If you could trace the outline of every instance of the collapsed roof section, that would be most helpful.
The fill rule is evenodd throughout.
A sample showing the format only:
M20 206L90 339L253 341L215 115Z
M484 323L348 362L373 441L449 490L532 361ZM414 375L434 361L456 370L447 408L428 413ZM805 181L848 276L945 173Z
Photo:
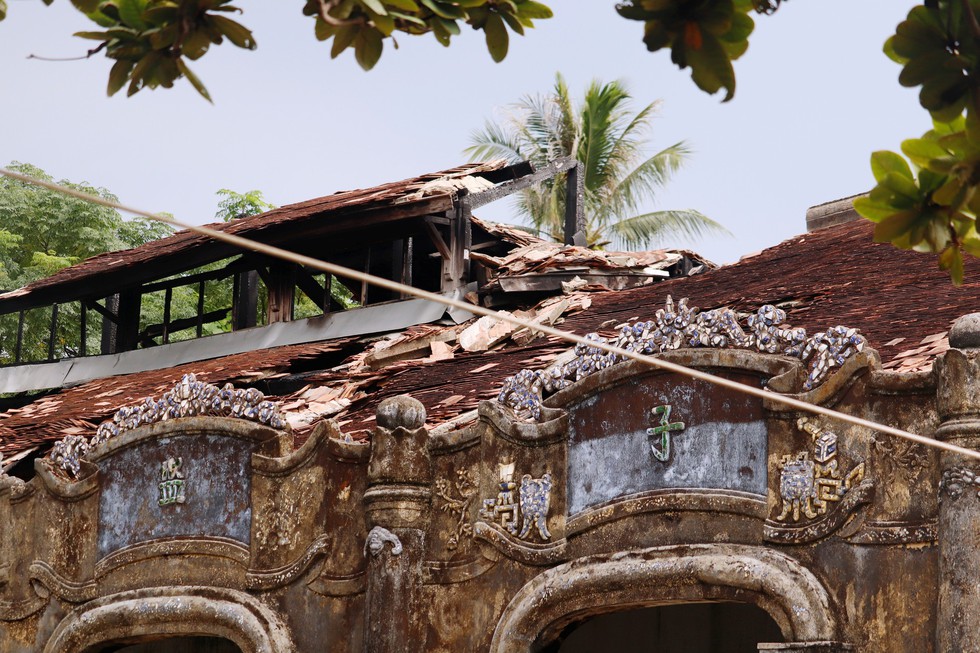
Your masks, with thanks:
M447 312L441 305L352 282L253 252L240 252L230 245L187 230L137 248L99 255L18 290L0 294L0 365L0 393L38 391L111 376L165 368L272 347L392 331L443 320ZM470 164L368 189L342 192L209 227L433 292L462 297L494 307L532 305L567 284L623 289L711 265L690 252L666 251L624 254L594 252L570 243L583 242L584 223L577 161L562 158L537 171L528 163L509 165L502 161ZM474 209L530 186L547 182L557 175L566 175L566 245L548 243L520 229L487 223L471 216ZM447 313L455 323L473 315L453 309ZM25 323L32 324L33 344L24 341ZM51 335L39 343L36 335L42 329Z
M356 440L368 437L379 401L408 392L425 404L428 428L438 431L452 430L474 419L479 401L496 397L505 379L526 368L544 368L569 349L568 345L486 317L459 325L436 324L416 326L381 337L347 337L324 342L272 348L157 370L87 382L8 407L0 416L0 452L7 456L4 467L20 467L30 475L29 459L45 453L54 441L71 434L94 434L96 426L119 408L168 391L184 374L195 373L200 380L220 385L227 382L256 388L282 401L282 408L297 440L302 442L320 421L334 418L345 433ZM953 287L931 257L872 242L871 223L855 222L799 236L733 264L696 275L620 291L568 288L520 314L525 318L583 334L595 331L606 337L615 335L622 324L651 318L668 296L687 297L704 311L726 306L744 315L768 303L786 310L789 323L813 332L839 323L858 328L881 357L885 371L911 373L928 385L932 363L948 346L946 334L953 319L976 310L980 279L980 261L968 260L964 286Z

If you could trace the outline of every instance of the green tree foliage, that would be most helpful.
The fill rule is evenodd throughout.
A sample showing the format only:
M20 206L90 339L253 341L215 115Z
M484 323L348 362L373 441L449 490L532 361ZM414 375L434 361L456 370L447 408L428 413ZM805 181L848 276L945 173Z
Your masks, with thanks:
M261 213L278 207L264 200L262 191L252 190L242 193L227 189L221 189L215 193L223 198L219 202L215 217L226 222Z
M132 247L169 234L173 230L167 225L137 218L125 222L117 211L2 176L0 180L0 290L10 290L24 285L98 253ZM89 194L116 201L116 197L104 188L62 180L60 184ZM7 167L22 174L53 182L52 177L36 166L14 162Z
M937 253L939 265L957 285L962 282L964 253L980 257L980 240L976 224L980 203L980 0L927 0L912 9L883 47L886 54L902 66L898 83L911 88L920 87L919 102L932 116L934 128L920 138L905 140L900 147L904 156L883 150L872 154L871 165L876 185L868 196L854 201L857 212L876 223L875 239L906 249ZM710 94L725 88L727 102L735 93L735 74L731 63L745 51L754 23L749 13L771 13L779 7L779 0L627 0L616 7L623 17L644 21L644 42L651 51L670 47L672 60L682 68L691 66L694 83Z
M243 193L228 189L219 189L216 194L222 198L219 202L215 217L226 222L262 213L278 208L265 200L262 192L254 189ZM344 310L360 306L350 290L336 277L332 277L331 296ZM321 308L301 291L295 296L294 319L300 319L322 314ZM259 313L264 316L268 301L268 290L262 285L259 292ZM231 285L226 290L230 299ZM322 275L317 275L318 281L323 282ZM230 315L228 325L230 330Z
M875 239L902 248L937 253L940 268L947 271L955 284L961 283L963 276L963 253L980 257L980 237L977 230L977 217L980 213L980 15L980 0L936 0L913 8L885 45L886 54L903 66L898 82L907 87L921 87L919 98L921 106L930 112L935 127L920 138L905 140L900 147L908 161L896 153L885 151L874 152L871 159L876 185L868 196L855 201L855 208L865 217L876 222Z
M768 12L775 9L775 4L766 0L629 0L617 6L617 11L625 18L644 22L644 43L649 51L654 52L666 47L670 48L672 61L682 69L691 68L693 81L703 90L712 94L724 88L726 92L724 101L730 100L735 94L735 77L732 61L737 59L748 49L748 38L754 28L754 21L748 14L754 10Z
M52 274L79 261L103 252L133 247L172 233L170 226L141 219L126 221L114 210L4 177L0 179L0 291L11 290ZM26 312L22 343L22 360L45 360L48 355L51 319L51 309L37 309ZM58 355L77 352L80 348L80 306L77 302L59 306L58 328L55 334L55 350ZM0 319L0 364L12 362L15 355L18 315L2 315ZM62 180L58 183L83 192L112 200L118 199L104 188ZM35 166L14 162L7 167L23 174L48 181L53 178ZM97 351L99 335L93 328L88 343L89 351Z
M723 227L694 210L668 210L639 213L639 207L655 195L687 159L690 152L683 140L647 158L643 154L658 102L650 103L635 113L632 109L631 97L622 81L590 83L581 104L576 106L560 73L550 94L526 97L512 106L505 123L490 122L472 136L473 145L465 151L474 159L505 158L513 162L527 160L540 167L558 157L573 156L581 162L585 195L586 238L589 246L600 247L611 243L616 246L641 247L670 238L693 238L709 232L727 233ZM565 180L561 179L523 190L518 198L518 210L537 231L559 242L563 235L565 206Z
M200 59L213 46L228 41L240 48L255 49L256 42L250 29L228 16L242 11L229 0L72 0L73 5L102 29L75 33L79 37L98 41L89 54L101 52L115 61L109 75L108 94L112 95L126 87L129 96L145 88L170 87L181 77L186 78L205 99L212 101L206 87L190 68L188 62ZM507 55L510 31L523 35L525 29L534 27L533 20L552 17L551 9L535 0L306 0L302 13L312 18L315 38L331 42L330 54L333 59L351 47L359 65L366 70L373 68L380 58L386 38L395 44L395 34L418 35L430 33L444 46L448 46L452 37L460 34L463 24L484 32L488 50L494 61L501 61ZM6 17L6 1L0 0L0 21Z

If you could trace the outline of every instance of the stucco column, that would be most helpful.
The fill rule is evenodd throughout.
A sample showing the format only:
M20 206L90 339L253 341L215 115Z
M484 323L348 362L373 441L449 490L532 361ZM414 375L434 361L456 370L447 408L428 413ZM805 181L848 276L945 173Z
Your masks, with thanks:
M980 566L980 461L955 454L943 452L940 457L941 477L938 529L939 549L939 600L937 616L937 651L980 651L980 631L975 620L980 613L980 585L977 581ZM949 335L950 349L937 363L938 373L937 401L941 424L936 434L937 439L980 451L980 314L975 313L957 319Z
M425 610L421 600L422 564L425 547L425 530L430 512L432 471L427 444L429 436L424 428L426 413L421 403L407 396L399 396L382 401L377 410L377 426L373 435L364 504L369 528L365 551L368 561L364 650L369 653L402 653L406 650L425 650Z

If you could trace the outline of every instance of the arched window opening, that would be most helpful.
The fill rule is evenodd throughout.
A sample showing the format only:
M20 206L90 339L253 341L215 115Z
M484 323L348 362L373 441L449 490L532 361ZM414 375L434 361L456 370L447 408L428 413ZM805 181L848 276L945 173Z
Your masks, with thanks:
M752 604L732 603L694 603L634 609L600 615L578 623L567 631L562 641L547 649L556 653L594 653L600 651L615 651L619 653L756 653L758 644L784 642L783 637L775 621L762 609Z
M89 649L86 653L243 653L239 647L227 639L210 637L174 637L136 643L132 642L120 642L100 645Z

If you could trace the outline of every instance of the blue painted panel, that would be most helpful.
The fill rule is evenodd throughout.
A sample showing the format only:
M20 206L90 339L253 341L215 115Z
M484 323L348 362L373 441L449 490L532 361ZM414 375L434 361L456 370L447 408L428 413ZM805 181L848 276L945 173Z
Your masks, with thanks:
M568 474L568 509L570 514L628 495L652 490L705 488L734 490L762 495L767 493L767 430L759 399L716 389L701 381L682 379L672 375L659 375L625 382L617 387L603 391L569 407L570 420ZM684 430L670 433L671 451L667 461L659 461L650 447L660 443L660 436L648 436L647 429L660 423L659 417L653 414L654 407L671 404L670 422L685 422ZM759 384L757 376L737 380Z
M250 538L251 516L250 460L255 443L227 436L196 434L148 440L116 452L98 462L104 478L100 504L99 556L103 557L124 547L150 540L186 536L203 536L229 538L247 545ZM184 477L184 502L159 506L162 462L170 458L182 458L181 471Z

